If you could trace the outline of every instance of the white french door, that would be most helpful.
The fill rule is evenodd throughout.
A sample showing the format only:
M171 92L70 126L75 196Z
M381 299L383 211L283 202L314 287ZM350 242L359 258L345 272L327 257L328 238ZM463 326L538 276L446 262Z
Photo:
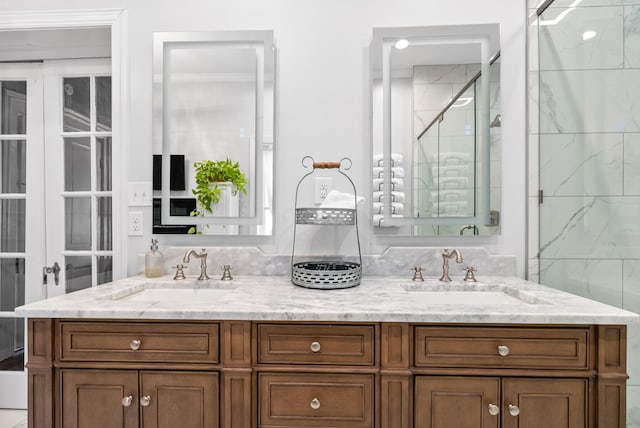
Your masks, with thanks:
M0 408L26 408L27 400L24 364L25 346L25 322L13 314L16 306L112 281L112 137L110 61L106 59L87 60L59 60L28 64L0 64L0 370Z
M25 321L14 316L15 307L46 297L46 290L42 283L42 267L45 262L45 218L44 177L43 108L43 89L42 64L3 64L0 68L0 283L0 394L0 407L21 408L26 406L26 374L24 370Z
M107 58L86 60L67 60L45 61L44 67L45 123L45 174L47 186L46 198L47 266L53 271L47 280L48 297L56 296L112 281L112 139L110 62Z

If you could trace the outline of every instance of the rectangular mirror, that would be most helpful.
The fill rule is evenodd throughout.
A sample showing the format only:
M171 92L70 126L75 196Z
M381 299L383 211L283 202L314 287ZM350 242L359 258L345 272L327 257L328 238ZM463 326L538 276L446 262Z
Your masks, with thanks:
M161 223L165 226L193 225L191 233L219 235L271 235L273 222L273 149L275 70L275 50L272 31L217 31L213 32L168 32L154 33L153 65L153 118L154 152L162 157L159 167L161 177L160 190L155 190L154 196L160 196ZM195 200L196 209L189 213L173 209L179 200ZM176 168L176 159L184 159L184 164ZM185 183L176 186L176 181Z
M476 25L387 28L374 28L371 46L372 80L372 137L373 141L372 208L375 233L379 235L425 236L499 234L500 186L500 63L499 24Z

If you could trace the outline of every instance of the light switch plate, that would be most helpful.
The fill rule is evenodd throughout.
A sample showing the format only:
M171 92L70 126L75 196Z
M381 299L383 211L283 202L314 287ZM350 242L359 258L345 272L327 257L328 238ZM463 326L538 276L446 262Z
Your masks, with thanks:
M153 191L152 190L152 182L128 182L128 206L152 206Z

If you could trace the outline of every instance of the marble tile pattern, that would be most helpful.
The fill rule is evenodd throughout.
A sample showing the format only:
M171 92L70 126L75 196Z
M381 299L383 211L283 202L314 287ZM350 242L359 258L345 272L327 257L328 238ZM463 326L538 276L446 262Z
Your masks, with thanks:
M405 276L410 279L413 266L421 266L425 276L439 276L442 272L442 256L443 248L427 247L391 247L379 255L362 255L363 276ZM232 274L245 275L291 275L291 255L268 254L255 247L207 247L208 259L208 274L213 278L222 273L221 265L232 265ZM482 247L463 247L459 249L463 256L463 264L451 263L451 276L464 276L463 267L470 265L477 269L478 276L516 276L516 256L490 254ZM184 254L191 247L160 247L165 259L165 270L167 274L175 272L175 265L183 263ZM199 261L193 258L183 271L188 276L198 276L200 269ZM144 272L144 265L140 264L138 273ZM202 250L196 247L197 252Z
M622 68L623 62L623 7L588 7L568 8L556 7L557 1L540 16L539 44L541 48L539 52L539 70L569 70L592 69L609 69ZM583 40L583 34L587 31L594 31L597 35L587 40Z
M624 6L624 38L625 42L624 47L624 64L625 68L640 68L640 67L640 0L636 1L639 6Z
M518 324L541 323L577 324L623 324L640 322L639 315L554 289L513 277L483 277L481 281L470 285L460 280L445 284L432 277L427 277L424 282L416 283L406 277L365 277L358 287L339 290L313 290L292 285L288 276L238 276L231 281L198 281L194 279L175 281L169 276L156 279L148 279L142 276L129 278L22 306L16 309L16 315L22 317L122 318L133 319L204 319L227 320L239 319L262 320L409 322L513 323ZM469 287L476 289L503 290L517 302L506 304L477 301L480 291L468 291ZM432 291L451 293L445 303L430 303ZM134 298L155 288L155 297L139 299ZM427 287L433 287L431 291L423 291Z

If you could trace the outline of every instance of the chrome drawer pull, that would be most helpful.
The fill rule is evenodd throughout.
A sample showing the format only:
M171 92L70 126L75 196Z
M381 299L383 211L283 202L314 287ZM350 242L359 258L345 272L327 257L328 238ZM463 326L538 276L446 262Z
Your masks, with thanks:
M511 405L508 406L510 415L514 416L518 416L520 414L520 410L518 406L509 404Z
M499 408L497 405L493 404L489 404L488 407L488 411L490 415L495 416L499 414Z
M316 398L314 398L310 403L310 407L315 410L319 409L320 407L320 401Z
M151 397L147 395L140 398L140 402L141 406L142 406L146 407L150 405Z
M139 349L141 345L141 340L137 339L133 339L130 343L130 348L135 351Z
M500 356L508 356L510 352L508 346L501 345L499 346L498 347L498 352Z
M123 407L129 407L132 403L133 398L130 394L129 396L123 397L121 401Z
M320 343L316 341L314 341L313 343L312 341L310 348L312 352L316 353L320 351L321 347Z

